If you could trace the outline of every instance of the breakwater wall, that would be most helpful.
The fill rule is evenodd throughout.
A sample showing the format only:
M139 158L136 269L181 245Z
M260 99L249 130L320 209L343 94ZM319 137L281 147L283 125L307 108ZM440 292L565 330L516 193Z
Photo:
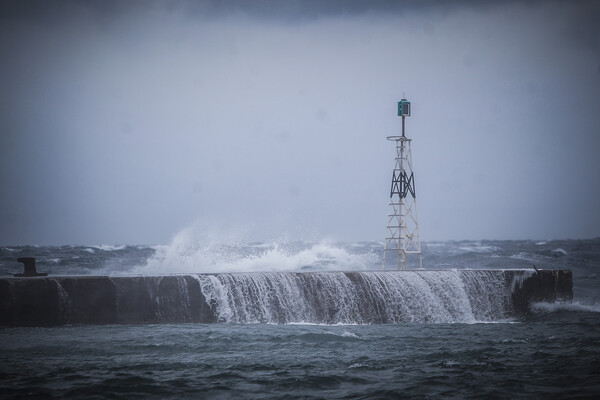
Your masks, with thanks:
M79 276L20 278L0 278L0 326L52 326L68 324L128 324L192 322L203 323L225 322L244 323L369 323L430 322L434 323L492 321L527 314L530 302L565 300L572 299L572 276L569 270L427 270L421 271L310 272L262 273L231 273L133 277Z

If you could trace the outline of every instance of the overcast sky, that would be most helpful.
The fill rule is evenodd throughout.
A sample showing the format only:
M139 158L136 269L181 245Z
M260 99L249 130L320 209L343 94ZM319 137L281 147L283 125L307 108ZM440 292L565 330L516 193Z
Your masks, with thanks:
M397 101L405 94L412 103L412 116L405 122L412 144L421 240L592 238L600 235L600 3L596 1L487 1L307 1L213 2L3 1L0 12L0 244L162 244L190 225L209 231L241 232L247 240L286 239L384 240L395 145L385 137L401 133L401 120L396 114Z

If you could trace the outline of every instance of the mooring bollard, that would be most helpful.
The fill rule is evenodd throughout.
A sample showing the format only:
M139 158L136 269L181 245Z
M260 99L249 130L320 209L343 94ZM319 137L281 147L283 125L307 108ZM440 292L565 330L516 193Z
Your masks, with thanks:
M36 271L35 258L31 257L22 257L17 259L17 261L24 264L24 273L20 274L13 274L14 277L28 277L43 276L47 276L47 273L39 273Z

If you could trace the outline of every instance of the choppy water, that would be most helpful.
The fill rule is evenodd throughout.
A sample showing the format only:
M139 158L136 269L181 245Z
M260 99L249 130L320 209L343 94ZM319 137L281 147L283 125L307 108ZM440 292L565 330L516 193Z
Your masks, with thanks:
M316 398L596 398L600 392L600 298L599 294L600 240L579 241L444 242L424 244L424 266L439 269L462 268L570 268L574 275L574 302L553 304L533 304L529 318L479 323L475 321L448 323L433 318L429 323L372 324L368 325L246 324L232 323L200 324L69 326L53 328L13 328L0 330L0 398ZM177 239L170 246L76 247L0 247L0 274L5 275L20 271L17 256L38 257L38 270L52 274L116 275L238 271L370 270L379 267L381 243L328 244L322 243L203 245Z
M592 398L600 392L599 313L570 312L557 313L524 323L476 324L411 324L336 326L237 324L191 324L116 326L76 326L46 329L7 329L1 331L0 394L5 397L145 398L420 398Z

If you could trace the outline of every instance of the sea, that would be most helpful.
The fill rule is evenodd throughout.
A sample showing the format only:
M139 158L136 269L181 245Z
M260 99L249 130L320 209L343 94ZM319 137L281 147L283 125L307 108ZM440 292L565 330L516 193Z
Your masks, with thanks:
M224 313L217 323L132 324L114 325L70 325L54 327L0 328L0 399L36 398L119 399L431 399L444 398L467 399L600 399L600 238L584 240L452 241L422 243L424 269L438 271L442 280L467 270L520 269L570 269L573 274L573 300L531 304L529 314L517 317L491 313L464 318L466 312L448 315L444 307L432 307L424 297L417 306L427 310L428 318L390 323L364 323L351 317L336 321L288 320L284 323L268 320L235 318ZM205 277L226 273L238 277L271 277L283 272L372 271L382 268L383 242L340 243L329 241L222 242L198 240L181 233L168 245L76 246L0 246L0 278L23 271L17 257L36 257L38 271L54 276L82 275L121 276L197 275Z

